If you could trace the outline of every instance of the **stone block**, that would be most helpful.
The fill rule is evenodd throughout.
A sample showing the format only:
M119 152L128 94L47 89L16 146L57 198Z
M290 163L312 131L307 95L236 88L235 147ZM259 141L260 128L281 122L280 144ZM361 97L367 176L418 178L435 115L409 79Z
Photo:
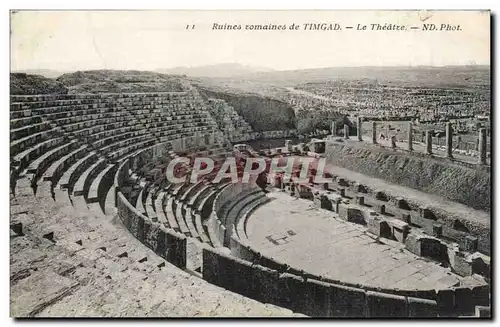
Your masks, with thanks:
M293 274L288 273L284 273L279 276L279 289L281 290L280 301L279 305L283 307L287 308L295 312L306 312L307 310L308 301L306 301L303 295L304 283L305 285L303 278Z
M436 218L434 214L429 208L425 207L420 207L422 208L419 208L420 215L422 218L436 220Z
M399 196L396 200L396 204L397 208L398 208L406 210L411 210L411 209L407 201L400 197Z
M409 232L409 227L407 223L397 220L391 220L390 224L392 228L392 236L398 241L402 243L404 243L405 240Z
M331 286L330 315L333 317L364 317L366 313L365 306L366 296L366 292L361 289L354 288L337 285L333 285Z
M340 213L341 203L342 202L341 198L335 198L337 199L332 199L332 209L334 209L334 213L335 211L338 215Z
M361 193L367 193L367 188L362 184L356 183L355 187L355 191Z
M453 291L455 291L455 308L461 315L474 313L475 307L472 296L472 290L469 288L460 287L462 288L457 288Z
M348 211L349 205L347 205L343 203L340 202L338 205L338 212L337 212L340 218L346 221L347 221L348 217Z
M435 224L432 225L432 235L436 237L442 237L443 231L443 226L440 224L435 223Z
M333 205L331 200L325 195L321 195L320 198L320 207L323 209L331 211L333 210Z
M402 296L381 293L370 291L366 291L367 311L368 309L367 317L408 317L406 298Z
M390 141L391 139L391 148L395 149L397 147L396 142L396 136L392 135L394 136L391 136Z
M266 303L269 303L277 305L280 303L280 296L281 298L279 287L279 274L277 271L258 265L254 266L253 283L257 297L256 300Z
M408 317L437 317L437 305L436 301L428 299L409 297L407 297L408 307Z
M488 306L490 306L491 302L490 301L491 292L490 285L480 285L482 286L477 286L472 289L472 295L473 301L475 305Z
M454 272L461 276L471 276L472 274L472 261L467 258L464 254L463 252L456 252L454 257L453 259L453 263L452 265ZM451 259L450 262L451 264Z
M366 224L363 210L360 209L355 207L348 207L347 210L346 220L353 223L362 224Z
M304 199L313 200L314 198L314 196L311 190L311 188L304 185L299 185L296 190L296 195L298 194L299 197Z
M375 191L375 197L377 200L386 201L387 201L387 195L382 191Z
M158 242L158 237L160 230L160 226L159 224L146 221L144 228L143 239L143 243L156 253L158 250L160 246Z
M491 311L489 306L476 306L475 309L475 315L476 317L487 318L491 318Z
M455 294L454 290L450 289L442 289L436 291L436 300L438 312L439 317L445 317L449 316L454 313Z
M315 280L309 279L303 285L303 290L304 290L302 295L304 299L304 310L300 312L310 316L317 317L328 317L330 313L331 286L330 284Z
M23 227L22 223L18 222L14 222L10 224L10 229L18 236L22 236L24 235L23 231Z
M157 237L157 245L156 249L153 249L157 255L165 259L167 259L167 252L168 246L166 238L167 238L165 230L160 226L161 227L157 229L156 239Z
M419 239L421 246L421 251L420 256L431 258L439 261L440 260L442 259L444 254L443 251L442 243L437 239L429 237L422 237Z
M233 281L232 288L234 292L238 293L250 298L256 298L257 296L256 291L254 287L253 281L254 275L254 268L250 262L238 259L234 259L232 264L233 270L232 268Z
M356 196L356 204L360 205L364 205L364 196L358 196L360 195Z
M314 205L318 208L321 208L321 203L322 203L321 199L321 195L319 194L314 194L313 197L313 201Z
M165 235L166 248L165 259L169 262L182 269L186 268L187 254L187 242L186 237L180 234L175 233L175 232L162 229L162 231Z
M218 253L211 249L204 248L202 251L202 275L203 279L214 285L223 286L222 284L221 271L219 257L219 253Z
M391 229L386 221L378 216L370 215L368 217L368 221L367 223L369 232L370 232L379 237L390 238L391 234Z
M468 252L476 252L478 247L478 240L476 237L469 235L467 235L464 239L464 250Z
M480 254L479 256L472 257L472 266L473 274L477 274L485 277L486 278L490 278L491 272L490 260L485 256ZM479 252L477 252L473 255L475 255Z
M411 224L411 216L410 214L402 213L401 216L401 220L407 223L407 224Z
M337 178L337 182L339 186L341 186L345 187L349 186L349 184L346 179L342 178Z
M405 246L407 250L419 256L421 255L421 249L420 236L414 233L409 233L409 234L405 240Z

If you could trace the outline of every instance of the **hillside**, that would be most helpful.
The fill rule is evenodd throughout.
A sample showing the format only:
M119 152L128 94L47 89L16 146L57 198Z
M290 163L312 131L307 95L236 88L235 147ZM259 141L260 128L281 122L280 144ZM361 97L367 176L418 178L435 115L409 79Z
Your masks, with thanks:
M114 93L125 92L176 92L186 90L180 78L176 76L171 76L154 72L142 71L101 70L93 70L91 71L79 71L74 73L64 74L56 79L69 88L69 93Z
M31 75L40 75L47 78L56 78L68 72L54 70L48 69L26 69L28 70L13 71L13 73L23 73Z

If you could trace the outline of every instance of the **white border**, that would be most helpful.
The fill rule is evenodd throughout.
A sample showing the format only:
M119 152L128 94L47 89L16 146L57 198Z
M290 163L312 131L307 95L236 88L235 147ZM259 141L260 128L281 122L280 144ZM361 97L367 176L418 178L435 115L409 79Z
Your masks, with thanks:
M8 145L9 135L9 57L9 9L136 9L264 9L268 10L277 9L350 9L354 10L365 9L456 9L491 9L494 14L500 12L498 5L499 1L476 0L472 1L447 1L427 0L411 1L389 0L370 1L352 0L335 3L328 3L318 0L291 0L279 2L270 0L255 0L233 1L213 0L209 1L195 0L186 0L174 2L145 0L135 1L125 0L119 1L97 0L75 1L44 1L43 4L37 1L20 1L4 0L0 5L1 29L1 43L4 47L1 52L2 71L0 77L2 84L2 116L0 129L2 133L1 152L3 156L1 167L4 185L1 189L0 200L1 215L5 227L4 234L8 235L9 199L8 181L9 167ZM2 286L1 309L0 316L5 324L10 325L15 322L9 318L9 282L10 276L8 268L9 256L9 239L6 235L0 248L2 262L1 277ZM498 152L500 145L498 138L498 129L495 133L495 152ZM359 320L354 322L336 320L334 324L360 324ZM495 44L498 44L498 17L497 15L495 29ZM420 324L431 325L438 325L440 320L420 322ZM267 321L254 321L260 325L267 325L272 323ZM170 321L169 324L176 325L188 321ZM494 122L497 127L500 114L496 113ZM494 202L499 203L500 194L496 192ZM498 226L500 222L496 222L494 235L498 235ZM498 97L498 88L495 83L494 95ZM44 324L51 325L56 322L45 320ZM100 326L105 321L92 321ZM497 253L499 241L495 243L495 253ZM498 52L496 52L494 63L498 58ZM288 325L290 321L279 321ZM309 322L299 321L300 325ZM223 321L212 321L211 323L219 323ZM62 323L75 323L69 321L65 321ZM142 323L142 321L135 321L135 323ZM495 266L496 273L499 268Z

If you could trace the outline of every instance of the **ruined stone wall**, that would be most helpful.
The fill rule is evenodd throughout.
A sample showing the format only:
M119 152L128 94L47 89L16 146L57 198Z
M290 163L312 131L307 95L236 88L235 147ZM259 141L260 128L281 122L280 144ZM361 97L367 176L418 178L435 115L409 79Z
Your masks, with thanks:
M489 169L483 168L474 169L463 165L457 165L432 158L426 158L398 152L391 152L379 149L353 148L345 145L327 141L325 153L328 163L373 177L382 179L392 183L409 187L429 193L438 195L450 200L455 201L480 210L490 211L491 182Z
M202 269L203 279L232 291L257 300L263 302L275 304L307 315L337 317L418 317L453 316L469 313L473 313L476 305L488 305L489 299L489 286L483 286L472 288L459 288L435 291L435 299L427 299L404 295L390 294L353 287L305 278L297 275L272 269L219 252L214 249L203 249L203 265Z
M134 207L133 207L121 192L119 192L117 202L118 215L125 226L131 234L162 258L182 269L186 268L186 238L185 236L165 227L158 223L153 222L147 217L142 214Z
M395 218L423 228L429 235L433 235L433 227L436 223L442 226L442 236L454 240L461 244L467 236L475 236L478 240L478 250L483 253L489 255L491 243L490 238L490 222L473 215L470 216L449 211L441 207L437 206L422 205L421 203L415 203L411 200L398 193L394 194L385 190L376 189L364 184L361 184L353 180L349 180L344 177L336 177L337 180L342 180L344 188L354 192L361 192L366 196L376 199L382 198L386 200L384 206L389 205L410 210L401 215L397 214ZM344 220L350 220L347 211L348 207L340 203L337 212L336 207L333 203L329 206L323 205L322 207L338 213ZM380 213L381 206L372 209ZM364 221L368 221L365 213Z
M230 249L232 257L253 263L255 265L259 265L281 273L286 273L310 280L319 281L331 284L341 285L347 287L356 288L360 288L360 284L354 284L328 278L311 274L305 271L290 267L289 265L274 258L263 255L255 250L242 239L238 239L237 237L231 237ZM385 294L389 294L433 300L436 300L436 294L434 289L425 290L421 289L409 290L384 288L368 286L363 285L362 288L366 291L375 291L382 292Z
M136 238L161 257L180 268L184 269L186 265L186 237L178 233L171 229L166 228L160 224L152 221L146 216L141 213L131 204L123 193L127 183L129 170L156 160L163 156L169 148L168 142L157 144L145 149L126 160L119 166L114 176L115 196L115 205L118 211L118 215L129 232Z
M246 194L254 190L261 190L253 184L234 183L227 186L215 197L213 204L213 210L211 216L211 226L220 244L229 244L230 242L229 235L232 235L232 230L228 231L229 228L232 228L232 224L229 226L226 225L226 216L222 212L224 208L227 212L228 206L233 199L242 194Z

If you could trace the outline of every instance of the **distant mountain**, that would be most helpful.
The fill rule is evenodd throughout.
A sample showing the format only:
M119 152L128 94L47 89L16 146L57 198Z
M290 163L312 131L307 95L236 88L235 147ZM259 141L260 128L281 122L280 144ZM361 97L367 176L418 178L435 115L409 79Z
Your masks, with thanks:
M66 73L69 73L66 71L60 71L48 69L30 69L26 70L12 71L12 73L22 73L32 75L39 75L48 78L56 78Z
M64 84L54 79L50 79L39 75L31 75L23 73L10 73L10 95L27 95L50 94L67 94L68 90Z
M274 70L268 68L260 67L256 67L244 65L236 63L226 63L220 64L192 67L176 67L168 69L157 69L156 71L166 74L181 75L191 76L196 77L222 77L224 78L238 76L251 74L260 73L272 72Z

